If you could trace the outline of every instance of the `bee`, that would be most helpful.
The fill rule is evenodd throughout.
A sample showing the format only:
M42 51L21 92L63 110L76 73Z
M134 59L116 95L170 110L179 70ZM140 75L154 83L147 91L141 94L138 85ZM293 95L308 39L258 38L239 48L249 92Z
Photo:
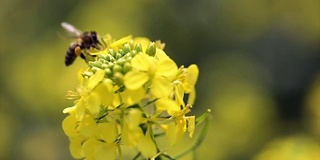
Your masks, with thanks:
M86 50L94 48L100 50L101 48L100 49L101 44L99 40L98 35L95 31L91 31L83 32L78 29L72 25L68 23L64 22L62 22L61 25L68 33L72 37L76 39L70 44L70 45L66 53L65 58L65 65L68 66L72 64L78 56L87 61L87 57L92 55L88 55L88 53L86 53Z

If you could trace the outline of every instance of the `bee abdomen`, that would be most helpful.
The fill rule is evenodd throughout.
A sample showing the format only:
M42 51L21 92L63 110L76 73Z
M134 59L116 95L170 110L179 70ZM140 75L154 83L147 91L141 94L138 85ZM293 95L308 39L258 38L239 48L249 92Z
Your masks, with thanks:
M72 44L71 44L66 53L65 58L65 65L68 66L72 64L75 60L77 58L76 49L78 47L80 47L78 44L74 43Z

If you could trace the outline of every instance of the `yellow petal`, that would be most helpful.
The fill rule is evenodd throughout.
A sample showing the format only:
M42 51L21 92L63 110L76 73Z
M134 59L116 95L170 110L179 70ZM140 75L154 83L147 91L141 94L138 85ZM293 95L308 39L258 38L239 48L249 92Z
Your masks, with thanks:
M133 128L132 125L129 129L129 125L126 123L124 123L122 127L121 139L123 144L129 146L136 146L139 140L143 135L142 129L141 128L137 126Z
M175 112L179 111L180 109L180 108L176 103L176 102L170 99L166 98L162 98L160 99L155 102L157 109L158 110L162 111L166 111L171 115Z
M166 137L168 142L170 145L171 146L175 145L176 144L178 140L177 138L178 138L176 134L176 127L174 123L169 123L171 124L166 125L165 129L166 133Z
M98 123L95 133L95 137L99 140L103 140L108 143L114 142L118 137L117 132L116 125L110 122L107 122L103 123Z
M173 91L173 87L168 80L162 77L154 77L152 81L151 88L151 92L156 98L160 98L164 97L169 96L172 91Z
M193 105L195 101L196 97L196 93L195 88L194 86L191 90L191 92L189 94L188 100L188 104L189 104Z
M131 71L126 74L125 73L124 80L124 84L126 87L127 88L131 90L135 90L141 87L149 80L149 75L148 77L147 73L143 72L140 72L138 71L133 70Z
M167 59L170 57L168 56L167 55L163 50L157 48L155 57L159 60L161 61L162 60Z
M87 97L87 103L86 108L88 109L91 114L95 115L99 114L101 105L100 98L98 94L99 93L93 92Z
M194 87L197 81L199 74L199 70L197 66L198 65L193 64L191 65L187 68L187 72L186 81L185 79L184 84L186 92L187 93L191 92L192 88Z
M85 137L93 137L94 135L94 133L96 129L96 123L93 117L89 115L85 115L82 120L79 124L79 127L76 129L78 129L80 134Z
M81 82L83 81L83 77L82 74L85 70L82 68L80 69L79 69L77 73L77 77L80 83Z
M76 131L77 123L78 121L76 117L72 115L67 116L65 119L64 119L62 123L62 127L64 131L65 134L69 137L74 137L78 136L77 129Z
M149 69L150 63L152 63L151 57L149 55L145 54L140 54L136 55L131 61L131 64L133 68L143 71L147 71Z
M117 48L117 46L121 45L131 40L132 39L132 35L128 35L128 36L122 38L114 42L109 46L112 48Z
M92 89L99 83L103 80L105 73L105 71L103 70L98 70L94 75L90 77L88 83L87 87L90 89Z
M79 137L75 137L69 138L70 142L69 147L70 152L73 158L77 159L81 159L84 158L84 154L82 148L82 144L84 141L83 137L77 136Z
M197 81L199 74L199 70L197 65L193 64L189 66L188 69L187 68L189 74L187 74L191 76L187 78L189 79L189 83L192 85L196 85L195 84Z
M167 56L165 54L162 50L159 50L160 53L157 55L161 57L161 59L159 59L156 73L158 75L164 76L169 78L176 75L178 70L178 68L175 62ZM164 53L161 53L162 52Z
M86 159L90 160L94 160L95 158L95 154L96 146L98 145L99 141L98 141L94 138L89 138L88 140L83 143L82 148L84 154L86 158Z
M186 120L181 116L182 117L177 117L176 122L176 132L175 130L177 138L177 142L179 142L183 136L186 131Z
M144 88L141 87L135 90L131 90L127 88L124 92L124 99L127 106L130 106L139 102L143 99L145 95L145 91Z
M175 93L175 99L176 101L179 106L182 105L184 107L185 105L183 100L184 96L184 89L182 83L179 81L178 80L175 84L174 88L176 89L174 89Z
M195 128L195 116L188 116L187 118L186 116L187 123L188 121L188 127L189 137L192 138Z
M105 79L95 88L94 92L95 92L99 95L101 103L104 105L108 105L112 104L114 95L113 88L113 82L109 79Z
M146 135L141 138L138 143L137 147L138 149L144 157L148 157L149 158L155 156L157 153L157 149L155 144L153 140L152 140L149 132L147 132Z
M71 106L73 107L68 107L63 110L63 113L71 113L75 111L76 110L76 106Z
M98 142L96 147L95 150L95 160L104 160L108 159L112 160L116 159L116 147L114 143L108 143Z
M87 98L81 97L79 101L77 102L75 110L75 115L78 120L82 120L85 114L86 105L86 101L85 99Z

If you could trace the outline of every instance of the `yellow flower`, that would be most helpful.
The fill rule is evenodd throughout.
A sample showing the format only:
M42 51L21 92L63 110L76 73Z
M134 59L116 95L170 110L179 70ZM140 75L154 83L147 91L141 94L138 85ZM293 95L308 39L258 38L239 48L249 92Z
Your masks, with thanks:
M136 56L132 59L131 64L134 69L126 74L124 77L124 83L127 88L133 90L143 87L148 82L150 82L150 92L154 97L159 98L167 96L173 91L173 87L169 80L177 71L177 67L175 63L167 56L165 54L162 50L157 50L156 58L143 53Z
M195 116L185 116L191 111L191 107L195 99L195 86L199 73L198 67L194 64L185 69L182 65L179 69L176 64L163 50L165 45L160 41L152 42L148 39L143 37L133 38L129 36L115 40L109 35L102 37L104 45L100 51L93 51L89 53L94 59L88 61L88 68L80 70L81 72L79 79L81 82L80 86L74 91L68 91L67 99L74 100L74 105L63 110L63 113L70 114L62 121L62 127L65 133L69 137L70 143L69 148L72 156L77 159L95 160L114 159L123 159L122 147L126 146L130 148L134 148L138 153L135 159L153 159L159 156L162 157L168 148L163 148L156 143L158 136L166 135L170 147L176 145L187 131L188 131L191 138L195 129ZM188 96L188 100L184 99Z
M89 78L84 78L82 82L82 86L78 89L79 94L81 97L73 107L70 107L63 110L63 113L70 113L74 112L77 119L81 120L84 117L86 109L90 110L95 115L98 111L101 103L100 98L98 94L92 93L93 89L103 80L105 72L103 70L99 70L92 76L88 79ZM102 84L106 85L108 84L104 83ZM108 91L104 93L108 94Z

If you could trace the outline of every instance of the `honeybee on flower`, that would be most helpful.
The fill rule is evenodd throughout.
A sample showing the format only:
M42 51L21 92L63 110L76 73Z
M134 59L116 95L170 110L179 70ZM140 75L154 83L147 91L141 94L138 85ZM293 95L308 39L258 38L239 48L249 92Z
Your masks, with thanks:
M196 117L185 115L190 112L195 99L195 86L199 73L198 67L194 64L185 68L184 66L178 67L174 61L165 53L163 49L165 45L159 41L152 42L146 38L133 38L129 36L116 40L112 39L109 35L101 38L106 42L108 47L96 53L96 60L88 62L88 68L81 72L80 85L76 90L68 92L68 99L74 99L74 105L63 110L63 112L69 114L65 119L62 126L66 134L70 140L70 150L73 158L99 159L117 159L122 157L122 147L124 146L136 148L137 152L136 158L142 157L151 159L160 156L171 157L165 153L170 148L180 142L182 136L188 131L190 139L193 135L197 121ZM166 148L160 148L156 142L158 135L165 135L168 143ZM189 99L185 101L184 94L188 94Z

